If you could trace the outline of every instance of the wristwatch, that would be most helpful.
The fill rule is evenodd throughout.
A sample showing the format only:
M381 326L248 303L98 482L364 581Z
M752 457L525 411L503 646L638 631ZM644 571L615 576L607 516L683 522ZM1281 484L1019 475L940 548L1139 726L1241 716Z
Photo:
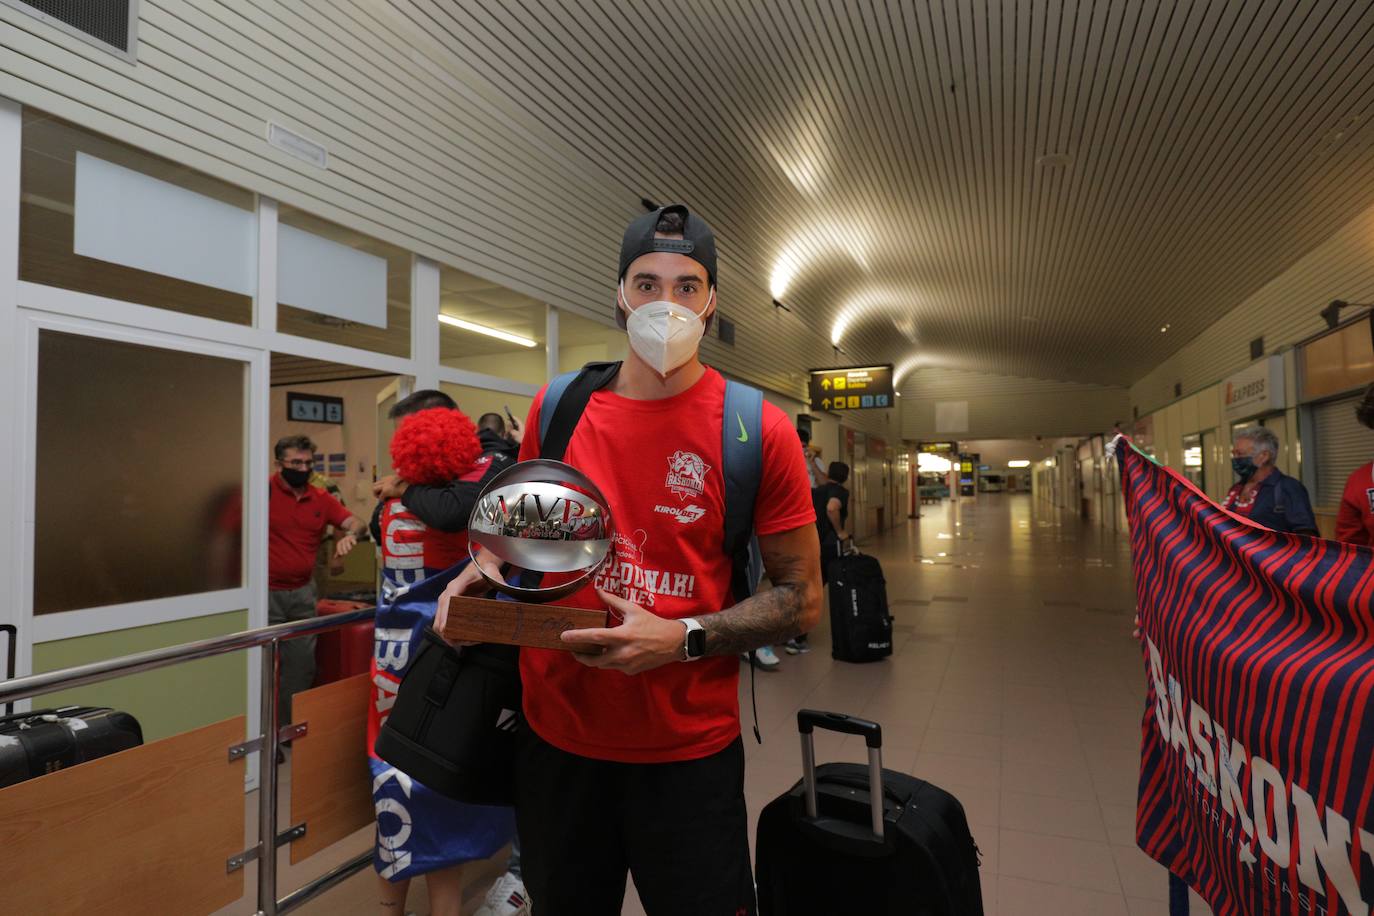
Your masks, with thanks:
M701 624L695 619L690 617L680 619L686 629L684 639L682 661L688 661L699 659L705 655L705 631Z

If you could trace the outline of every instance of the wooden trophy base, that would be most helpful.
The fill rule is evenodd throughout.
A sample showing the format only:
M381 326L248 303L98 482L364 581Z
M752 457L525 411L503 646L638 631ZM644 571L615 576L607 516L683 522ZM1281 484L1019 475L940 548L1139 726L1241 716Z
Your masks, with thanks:
M573 651L573 647L562 641L560 635L569 629L604 628L608 626L607 611L463 596L455 596L450 599L448 615L441 635L449 642L479 642ZM587 647L582 650L599 654L599 647Z

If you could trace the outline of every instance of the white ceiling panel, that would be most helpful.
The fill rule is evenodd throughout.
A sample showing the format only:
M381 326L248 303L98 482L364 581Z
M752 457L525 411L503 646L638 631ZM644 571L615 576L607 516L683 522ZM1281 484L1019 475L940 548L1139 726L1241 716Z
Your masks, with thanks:
M391 0L391 7L431 31L502 93L634 195L691 203L717 228L730 311L744 340L795 373L797 355L821 352L839 330L840 361L920 357L923 366L1120 385L1134 381L1374 201L1374 4L1344 0L1238 0L1207 2L859 2L704 0L686 4L643 4L602 0ZM772 293L792 309L791 321L773 313Z

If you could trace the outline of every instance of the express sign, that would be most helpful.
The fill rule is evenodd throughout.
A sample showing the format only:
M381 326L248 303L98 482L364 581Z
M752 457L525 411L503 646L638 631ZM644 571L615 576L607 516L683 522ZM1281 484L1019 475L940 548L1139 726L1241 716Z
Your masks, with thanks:
M811 371L810 387L811 409L826 411L843 411L859 409L889 409L894 406L893 367L889 365L821 370Z

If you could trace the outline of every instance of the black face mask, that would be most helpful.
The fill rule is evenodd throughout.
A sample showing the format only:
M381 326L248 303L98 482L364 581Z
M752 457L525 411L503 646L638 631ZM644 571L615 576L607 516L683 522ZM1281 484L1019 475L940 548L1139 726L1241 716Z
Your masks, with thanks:
M281 472L283 478L288 485L294 488L300 488L305 486L308 482L311 475L311 471L307 469L300 469L284 467Z
M1241 482L1246 482L1256 473L1257 468L1252 458L1248 456L1241 457L1233 457L1232 462L1233 471L1237 475Z

